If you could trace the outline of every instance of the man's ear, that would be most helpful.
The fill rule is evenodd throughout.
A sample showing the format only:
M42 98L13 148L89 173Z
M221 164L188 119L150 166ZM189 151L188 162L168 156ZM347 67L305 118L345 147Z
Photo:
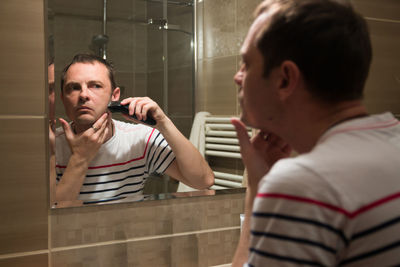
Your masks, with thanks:
M111 100L114 101L118 101L120 97L120 88L118 87L114 89L112 93Z
M294 62L289 60L284 60L281 64L279 68L279 74L280 79L279 84L279 95L281 100L285 100L290 97L299 85L300 77L301 73L298 67Z

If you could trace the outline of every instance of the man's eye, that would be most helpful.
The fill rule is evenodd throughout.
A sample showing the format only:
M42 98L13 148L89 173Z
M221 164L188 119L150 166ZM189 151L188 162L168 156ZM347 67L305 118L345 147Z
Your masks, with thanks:
M80 85L76 84L70 84L68 87L69 90L80 90Z
M102 88L101 84L93 84L89 86L92 88Z

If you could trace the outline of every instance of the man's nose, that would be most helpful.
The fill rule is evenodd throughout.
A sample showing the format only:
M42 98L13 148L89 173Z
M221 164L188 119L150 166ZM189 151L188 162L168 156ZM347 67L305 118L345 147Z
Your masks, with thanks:
M239 70L234 76L234 81L237 85L242 86L243 76L243 74L241 70Z
M89 91L86 85L84 85L81 87L80 94L81 95L79 95L81 99L85 99L85 100L89 98Z

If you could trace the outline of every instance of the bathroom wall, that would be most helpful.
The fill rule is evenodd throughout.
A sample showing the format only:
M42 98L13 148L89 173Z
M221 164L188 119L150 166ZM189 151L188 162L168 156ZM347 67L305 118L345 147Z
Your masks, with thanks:
M0 167L1 171L0 188L0 266L86 266L211 266L230 262L239 235L239 215L243 210L243 194L224 195L116 205L50 210L48 204L47 123L45 83L47 68L45 57L44 0L1 0L0 5L0 49L2 58L0 62L0 81L2 93L2 104L0 108ZM198 72L200 78L196 95L196 110L208 110L216 114L237 114L236 88L231 79L238 66L238 50L250 20L246 15L258 1L240 0L205 0L198 3L199 19L204 18L198 25L200 34ZM354 2L359 10L366 16L371 27L374 50L374 61L368 82L366 100L370 110L377 111L388 109L400 114L399 79L400 62L399 57L400 3L396 0L360 0Z
M198 2L198 22L197 29L199 38L198 43L198 78L196 92L196 112L205 110L217 115L239 114L239 106L236 95L238 89L233 80L233 76L238 69L240 60L239 50L252 19L249 17L260 0L203 0ZM399 35L400 25L400 2L396 0L386 0L382 1L370 0L352 0L356 10L366 17L370 29L374 56L365 93L365 103L371 113L389 111L400 114L400 39Z

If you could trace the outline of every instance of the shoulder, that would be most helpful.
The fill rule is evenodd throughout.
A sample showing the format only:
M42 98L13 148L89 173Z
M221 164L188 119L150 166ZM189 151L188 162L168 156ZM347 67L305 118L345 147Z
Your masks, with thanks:
M128 135L134 134L135 135L147 135L153 131L154 129L145 125L141 124L137 124L115 120L113 118L113 121L116 131L121 134Z
M317 188L326 187L327 183L321 173L314 166L313 158L308 155L303 156L298 156L294 158L283 159L277 162L266 176L261 181L259 187L260 191L264 189L268 191L275 190L286 193L298 192L307 192L318 191Z

